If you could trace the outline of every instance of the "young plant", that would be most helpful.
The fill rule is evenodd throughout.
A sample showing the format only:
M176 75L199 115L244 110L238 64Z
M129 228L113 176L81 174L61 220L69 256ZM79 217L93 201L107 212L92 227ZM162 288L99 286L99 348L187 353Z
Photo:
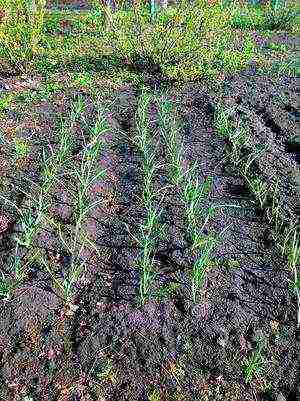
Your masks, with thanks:
M246 176L245 178L251 190L254 194L258 200L261 208L263 208L263 207L265 203L269 192L267 183L265 182L260 178L255 178L251 179Z
M161 396L159 391L155 389L148 395L148 400L146 401L161 401Z
M226 110L222 106L218 105L215 113L214 120L214 124L218 134L224 138L228 138L231 146L230 159L237 168L241 162L241 149L249 143L249 129L241 123L235 128L230 118L231 111L230 109ZM248 163L251 164L252 160L246 164L245 172L249 168Z
M214 125L219 136L223 138L230 138L232 135L234 131L234 127L232 122L230 119L230 109L226 110L218 104L217 107L215 111L214 120Z
M94 374L98 380L111 381L109 382L115 383L117 379L117 371L115 370L111 359L109 359L102 364L97 366L95 369L96 369L96 373L95 371Z
M200 258L196 259L193 265L192 274L192 297L194 304L197 300L197 292L203 285L205 277L207 264L210 259L210 255L214 247L214 238L210 237L205 243L204 247L202 246Z
M2 271L1 272L2 277L0 277L0 298L5 298L6 300L8 296L9 296L11 284L9 279L7 279Z
M281 211L279 199L279 191L278 189L279 179L277 178L272 197L272 204L271 208L268 208L266 214L270 224L272 224L274 228L274 237L278 237L283 226L283 222L282 220L280 211Z
M192 242L191 249L194 254L201 252L201 256L197 257L193 265L192 276L192 297L194 302L196 302L198 289L203 285L206 272L206 268L209 262L211 253L218 240L212 235L207 236L203 234L205 226L208 222L215 214L217 209L226 206L236 206L234 205L227 205L211 206L207 209L203 208L203 203L207 198L212 188L213 182L213 178L209 177L200 184L197 172L199 169L197 162L194 162L188 170L184 172L182 163L183 159L182 153L183 151L183 143L181 147L178 138L178 134L175 130L174 119L171 119L168 114L172 112L169 102L163 102L159 112L160 122L160 127L167 151L167 156L169 161L170 173L173 183L180 186L181 195L184 202L188 226L187 231L189 238ZM229 226L218 235L220 236ZM226 117L225 121L228 121Z
M21 217L21 221L22 233L21 238L15 236L15 241L20 245L24 246L29 249L38 230L41 226L44 217L45 217L50 204L48 199L49 192L53 186L55 181L58 181L58 177L59 169L64 165L66 156L67 156L71 149L71 139L70 134L62 120L61 123L61 139L59 151L55 155L52 151L52 156L46 161L45 152L43 149L44 167L42 174L44 180L41 185L38 185L30 179L26 178L29 183L37 186L39 191L38 196L33 196L29 194L21 188L18 189L32 200L32 207L28 210L24 212L19 209L14 203L6 199L4 201L9 203L17 210ZM71 121L77 117L81 110L81 104L75 106L75 111L72 112L71 117Z
M297 326L300 327L300 297L299 278L298 274L300 262L300 250L299 233L297 227L292 225L291 227L287 227L284 234L285 236L282 247L281 245L282 255L286 256L288 260L288 268L293 272L294 276L293 286L296 293L297 299L298 308L297 315Z
M211 234L208 236L204 242L204 247L202 242L200 248L198 244L193 244L193 248L197 250L200 249L201 255L200 257L196 259L193 265L192 276L192 298L194 303L198 302L197 301L197 295L199 290L203 285L208 265L211 259L211 255L222 235L232 224L226 227L219 233L217 237Z
M264 145L258 144L260 145L256 145L256 151L250 154L246 163L242 171L244 176L246 177L249 169L251 165L254 161L255 159L259 158L262 154L267 152L268 150L268 144Z
M252 352L250 356L246 360L243 367L243 372L245 377L245 381L248 385L253 379L260 371L263 365L263 358L262 353L264 346L263 342L259 340L258 347L258 348Z
M61 117L59 123L59 148L55 153L53 150L52 145L49 144L49 148L51 153L50 157L46 158L45 150L43 147L43 164L42 175L43 179L42 188L44 193L48 194L54 184L60 182L61 175L60 174L60 169L64 167L67 162L72 158L71 153L72 149L73 141L71 130L75 123L78 118L84 110L85 107L82 96L79 96L77 100L73 104L71 109L70 118L70 122L69 126Z
M140 242L142 249L142 255L140 261L140 265L142 272L142 276L139 289L140 295L140 300L142 306L147 300L148 295L150 291L155 275L153 267L154 263L153 251L155 244L155 239L153 235L154 228L157 224L158 220L158 216L155 209L150 210L148 212L147 220L145 225L141 227L142 234L142 238Z
M8 93L10 94L4 94L0 95L0 117L4 116L3 115L3 111L5 111L11 102L14 98L14 94ZM0 143L1 145L1 140Z
M206 217L204 224L202 220L206 211L203 207L203 203L207 197L212 187L213 181L212 177L209 177L200 184L199 179L196 172L199 169L196 161L187 172L184 180L182 183L182 197L185 204L185 208L188 226L188 233L193 245L194 244L200 241L201 235L199 231L199 227L201 227L201 231L203 230L208 220L214 213L214 208L209 208Z
M19 190L32 200L34 206L26 211L23 211L17 207L14 203L9 200L5 198L0 194L0 198L4 199L4 202L9 204L19 213L21 220L21 226L22 232L21 237L15 236L14 238L16 242L20 245L25 246L28 250L32 243L36 233L42 222L44 214L48 206L45 202L42 191L39 194L38 198L36 198L19 188ZM34 217L34 209L36 214ZM29 178L28 181L32 182Z
M0 278L0 295L6 299L8 299L16 288L17 288L19 284L23 282L23 281L26 276L26 268L30 261L23 263L20 256L18 254L18 243L16 246L14 255L9 258L9 278L1 271L2 278Z
M20 188L18 189L25 194L32 202L31 207L24 212L17 207L14 203L6 199L5 202L9 203L17 210L21 217L21 224L22 232L21 236L16 236L15 240L19 246L24 246L28 251L32 245L37 232L41 227L45 219L51 223L53 223L47 214L50 204L50 199L49 194L55 183L59 181L59 170L63 167L67 160L67 156L70 154L72 141L71 135L65 123L61 120L60 143L60 148L56 154L51 148L51 154L50 158L46 159L45 151L43 151L44 167L42 174L44 180L40 186L28 178L25 179L32 184L38 187L38 195L34 196L27 193ZM75 257L72 256L72 267L69 280L62 283L57 279L44 259L41 260L59 288L61 288L67 299L70 299L72 287L73 283L78 279L82 269L83 263L75 267L78 261ZM90 209L82 211L83 204L83 200L82 190L85 194L85 189L80 186L81 192L79 198L79 219L76 224L75 233L74 248L76 248L82 218ZM71 114L71 127L82 111L84 106L82 102L79 98L79 102L73 107ZM82 170L78 178L79 186L89 181L86 177L85 171ZM61 239L68 250L69 246L64 241L62 237L61 231L59 231ZM89 153L87 148L84 155ZM89 172L92 169L90 165Z
M247 128L242 125L234 129L229 117L229 112L224 111L223 109L219 107L215 115L215 125L218 133L222 136L228 137L230 141L232 149L229 157L236 167L241 167L243 175L252 191L260 202L261 209L265 203L268 194L267 183L263 182L260 178L253 178L249 177L248 172L252 163L268 149L267 145L263 146L257 146L258 149L249 156L245 164L242 167L240 158L241 152L241 148L249 143L249 138L248 136L249 132Z
M233 131L229 134L229 138L231 142L232 147L230 157L235 166L238 166L240 162L241 150L242 147L246 145L249 141L249 132L247 128L245 127L239 127Z
M15 151L16 159L19 159L27 157L29 153L30 149L30 147L26 140L15 138L14 139Z
M286 234L284 242L282 249L282 254L283 254L287 255L288 259L288 264L291 270L295 272L297 272L297 266L299 266L300 258L299 236L298 232L296 227L292 226L290 229L286 229ZM295 281L297 281L297 279L295 276Z
M33 242L36 232L38 228L41 223L41 221L43 214L43 207L40 203L42 209L38 210L38 214L37 217L33 217L31 209L26 212L22 213L21 222L22 233L21 238L15 237L15 240L19 245L24 246L28 249L29 249Z
M176 291L180 288L180 284L178 283L172 282L160 286L155 295L155 299L156 298L159 300L165 299L169 298L172 294L176 293Z
M76 182L75 187L75 227L71 235L73 240L71 245L64 240L60 224L58 227L60 238L66 249L70 250L72 254L68 277L63 282L60 286L63 290L67 302L71 301L73 294L73 289L74 283L78 280L82 273L85 263L80 261L80 256L84 247L83 234L83 222L89 212L99 205L103 203L102 199L91 203L88 194L88 190L95 181L103 178L106 174L106 170L101 168L96 168L96 161L100 154L101 150L101 141L100 136L108 130L107 122L101 118L103 114L99 113L98 119L92 131L93 135L89 144L84 148L81 162L79 170L74 165L71 172L67 174Z
M155 202L159 192L167 188L167 187L162 188L158 191L154 191L153 185L153 181L156 169L155 161L156 153L152 143L147 124L148 108L150 101L150 96L144 92L139 103L137 113L137 123L138 133L135 138L135 142L139 148L142 156L143 173L143 194L142 198L147 214L145 222L141 227L140 239L136 239L142 248L141 256L139 260L139 265L142 272L139 289L139 296L140 304L143 305L148 298L155 275L154 271L154 249L157 240L161 234L159 219L162 211L158 211L160 206L155 207Z
M160 103L158 115L159 119L160 131L166 147L167 152L168 164L170 171L170 178L171 182L175 185L180 185L186 173L184 172L183 167L183 143L180 144L178 137L178 128L175 122L175 115L173 119L169 117L172 111L173 112L170 101L166 100Z

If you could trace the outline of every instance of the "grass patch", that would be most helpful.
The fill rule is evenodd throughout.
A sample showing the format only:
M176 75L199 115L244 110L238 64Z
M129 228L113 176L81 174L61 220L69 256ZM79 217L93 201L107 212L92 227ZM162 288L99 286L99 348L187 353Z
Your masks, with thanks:
M100 70L106 75L124 67L124 61L135 64L137 60L149 60L151 64L160 66L162 73L170 78L175 78L184 82L205 77L212 79L217 77L222 72L232 73L245 69L257 52L251 36L247 31L257 29L263 30L288 29L293 25L295 17L293 6L286 8L275 8L270 5L266 7L239 7L236 3L225 5L217 3L211 6L204 0L198 1L192 6L184 1L177 5L166 9L158 8L152 18L148 7L141 5L128 10L124 7L113 13L98 2L94 2L92 10L83 12L46 11L44 0L37 2L37 7L31 12L30 4L20 0L2 0L2 7L8 10L0 27L0 60L5 74L36 70L42 73L47 73L63 69L78 69L82 72ZM20 14L17 26L12 22ZM244 29L243 37L235 30ZM105 56L109 56L108 65L104 63ZM234 43L239 43L238 48L234 48Z

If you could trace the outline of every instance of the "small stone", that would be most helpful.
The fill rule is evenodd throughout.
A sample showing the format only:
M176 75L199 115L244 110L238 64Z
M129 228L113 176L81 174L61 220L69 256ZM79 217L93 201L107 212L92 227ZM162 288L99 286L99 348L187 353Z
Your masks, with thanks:
M0 92L4 92L9 90L10 89L9 86L4 83L0 83Z
M75 312L76 312L79 307L78 305L72 304L71 302L69 303L68 304L69 310L66 311L66 315L69 316L73 316Z
M276 401L286 401L286 397L281 393L279 393L276 398Z
M218 339L217 342L221 347L225 348L227 344L227 339L223 337L222 337Z

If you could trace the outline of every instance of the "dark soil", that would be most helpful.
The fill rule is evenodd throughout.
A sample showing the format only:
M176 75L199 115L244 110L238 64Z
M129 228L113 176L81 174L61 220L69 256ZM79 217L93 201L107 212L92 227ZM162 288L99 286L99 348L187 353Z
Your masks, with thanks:
M142 179L141 158L133 139L136 129L136 110L140 90L130 85L111 90L101 82L92 88L110 112L110 132L105 133L103 151L97 163L108 171L106 178L96 181L89 193L92 201L103 199L103 206L95 208L85 221L86 234L97 247L85 246L80 256L87 262L84 274L78 284L73 302L74 310L70 311L38 256L32 261L34 253L46 257L59 280L67 274L72 254L63 244L54 225L44 222L31 251L19 246L18 255L26 269L23 281L8 299L0 299L0 401L201 401L255 401L259 400L288 401L296 398L298 344L295 339L297 306L296 294L291 287L293 275L271 234L272 229L241 174L229 160L230 143L217 135L213 120L216 107L220 103L231 109L233 122L246 121L249 128L249 145L244 150L244 158L258 145L268 145L269 150L253 163L253 174L268 182L278 176L280 212L287 223L299 223L299 144L295 135L299 127L296 77L273 78L256 75L250 71L226 77L220 88L209 89L206 82L171 88L165 95L156 91L157 96L171 98L183 123L179 135L184 144L185 164L197 160L201 168L198 172L199 180L213 176L213 188L206 205L235 205L241 207L224 206L207 225L207 231L217 233L229 226L213 254L199 302L194 305L191 300L190 270L194 259L186 233L186 223L179 193L171 189L164 198L162 221L167 227L167 235L158 243L154 257L158 276L149 301L142 308L137 305L139 274L136 264L141 249L134 239L145 218L145 210L140 200ZM28 192L33 198L38 194L36 187L25 178L41 184L42 148L58 149L57 117L66 117L72 103L79 94L83 96L86 108L79 121L72 129L73 139L70 152L70 162L60 171L61 178L52 191L48 215L54 222L62 224L66 240L74 227L74 197L70 177L66 175L71 166L79 165L79 154L88 141L88 133L83 123L84 117L92 126L96 118L97 106L89 90L73 90L68 74L57 74L53 80L62 84L63 89L57 91L48 99L33 99L14 102L5 110L0 126L1 132L9 146L0 145L0 163L1 195L25 211L31 201L21 190ZM12 262L15 252L14 235L22 230L16 210L0 199L0 214L9 217L9 226L0 237L0 271L7 277L13 277ZM0 79L0 92L23 92L25 87L34 96L43 82L42 77ZM258 346L260 338L264 340L263 366L250 383L246 383L242 368L246 360ZM166 162L166 157L158 123L157 106L153 100L150 127L158 147L157 163ZM15 160L11 151L14 138L27 139L31 145L29 157ZM168 171L162 168L154 184L157 190L168 183ZM160 299L157 291L171 282L176 290ZM149 398L155 389L161 396Z
M288 145L298 125L288 110L295 110L295 78L283 78L276 81L262 77L252 77L246 73L226 78L223 93L209 92L204 86L191 84L181 89L173 89L168 96L174 100L184 125L180 133L187 162L197 159L201 167L199 178L214 176L213 191L209 199L210 204L237 204L243 208L224 207L206 229L218 232L231 224L214 254L199 304L192 305L190 295L189 270L193 259L185 234L185 222L178 194L170 191L163 204L164 222L168 228L168 236L159 243L155 257L157 270L161 272L156 285L173 282L180 284L174 294L161 301L154 297L142 309L136 306L138 278L135 262L139 254L139 247L127 230L136 235L146 213L140 201L141 161L131 138L135 129L136 89L129 87L106 96L103 101L115 100L112 112L112 132L107 134L100 164L108 169L108 177L95 185L91 193L93 201L101 194L107 201L104 208L96 208L86 221L87 232L97 245L98 254L91 248L84 249L87 267L73 303L79 307L70 316L51 280L39 262L31 264L25 281L10 299L1 301L0 337L1 341L0 400L21 400L27 395L38 401L71 400L147 400L154 387L161 393L161 400L277 400L280 395L290 400L296 387L296 353L295 330L296 298L288 284L293 277L270 234L270 226L256 204L243 179L228 161L226 141L218 137L214 129L213 114L216 104L221 101L229 107L239 105L232 116L237 119L247 116L252 143L270 143L270 152L257 161L257 172L267 180L274 174L279 178L282 211L292 220L297 219L296 156ZM29 163L15 171L3 148L1 159L8 161L4 195L24 209L28 201L17 188L21 185L33 194L23 176L39 178L42 143L50 142L56 148L55 119L59 112L63 117L75 95L65 91L63 96L56 95L57 101L38 103L31 107L6 111L8 116L1 127L8 134L8 125L22 127L18 132L19 137L28 137L33 145ZM51 258L58 273L65 274L70 256L52 227L45 225L35 243L35 247ZM49 214L67 228L72 226L72 200L67 177L54 189ZM245 359L256 348L259 335L265 339L264 368L250 384L245 383L242 368ZM1 239L0 262L4 273L10 271L9 261L14 252L12 234L21 229L15 223ZM83 145L82 138L87 135L81 124L74 128L73 161ZM95 119L95 107L90 95L85 94L85 116ZM156 112L154 106L151 126L155 138L160 141ZM3 204L1 209L14 223L17 219L14 210ZM286 94L286 104L277 103L276 93ZM158 187L167 181L167 171L161 171ZM102 379L99 375L109 365L113 368ZM24 250L19 253L23 261L28 261L28 254ZM165 157L161 144L160 161ZM38 123L30 124L29 116Z

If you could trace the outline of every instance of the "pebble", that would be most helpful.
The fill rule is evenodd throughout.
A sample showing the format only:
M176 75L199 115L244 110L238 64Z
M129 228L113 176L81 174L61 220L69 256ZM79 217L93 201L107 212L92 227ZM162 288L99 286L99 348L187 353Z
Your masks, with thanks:
M281 393L279 393L276 398L276 401L286 401L286 397Z
M10 89L9 86L3 83L0 83L0 92L4 92L9 90Z

